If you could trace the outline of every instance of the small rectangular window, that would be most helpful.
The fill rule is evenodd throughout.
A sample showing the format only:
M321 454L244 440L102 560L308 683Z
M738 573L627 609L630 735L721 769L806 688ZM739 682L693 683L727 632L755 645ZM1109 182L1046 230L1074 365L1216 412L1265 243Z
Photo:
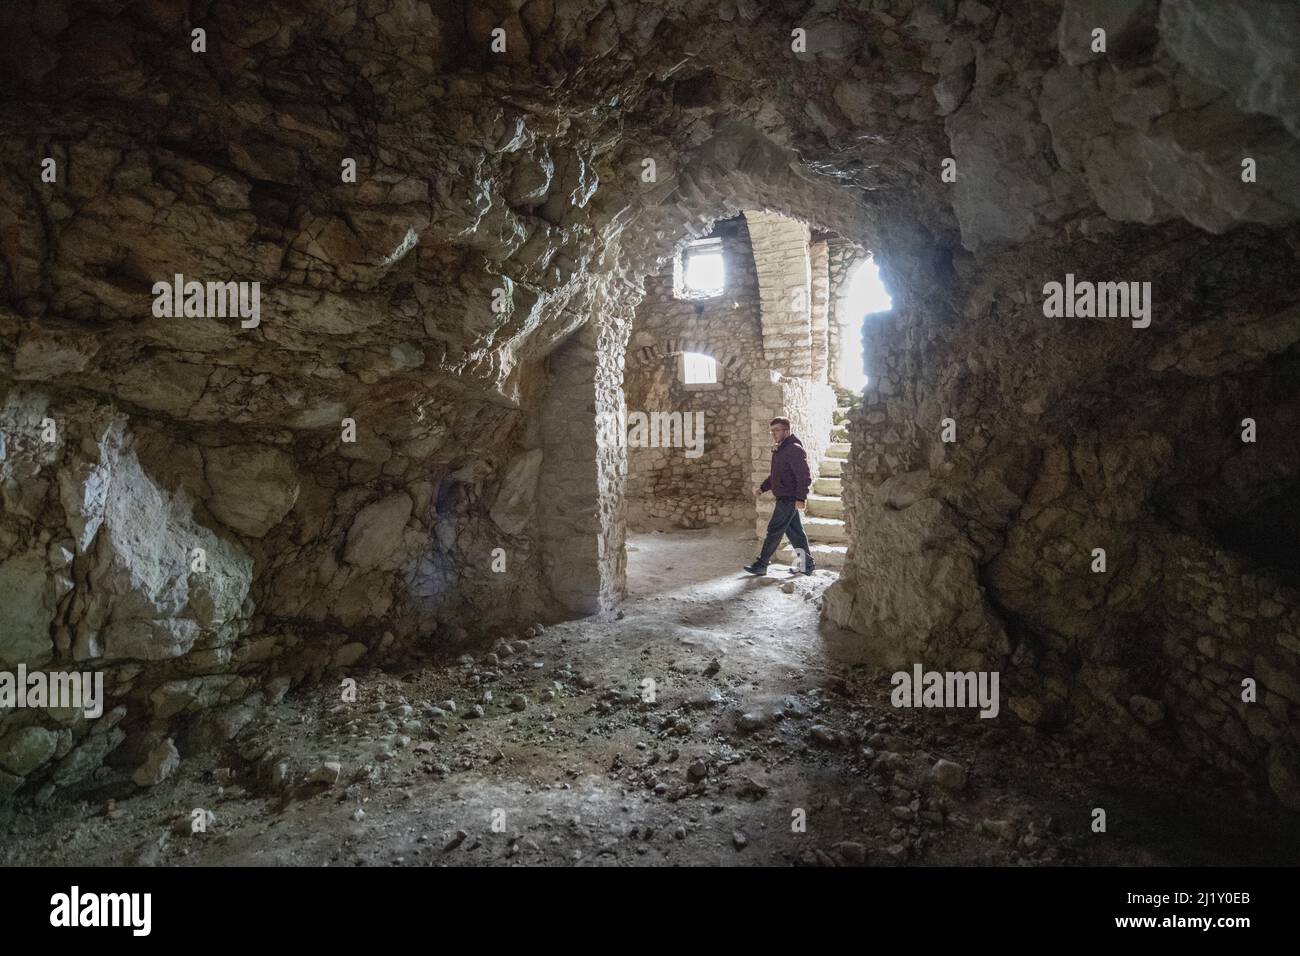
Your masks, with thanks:
M725 288L725 271L721 239L706 239L691 243L684 252L683 260L683 290L686 295L693 297L708 297L720 295Z
M707 355L696 353L684 353L683 360L683 378L685 384L712 384L717 383L717 363L713 358Z

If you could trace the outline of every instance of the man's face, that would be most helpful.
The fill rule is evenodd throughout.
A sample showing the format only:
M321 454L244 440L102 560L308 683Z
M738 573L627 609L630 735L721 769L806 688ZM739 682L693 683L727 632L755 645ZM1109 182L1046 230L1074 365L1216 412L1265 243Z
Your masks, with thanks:
M779 424L770 426L770 430L774 443L779 444L789 434L789 430L784 426Z

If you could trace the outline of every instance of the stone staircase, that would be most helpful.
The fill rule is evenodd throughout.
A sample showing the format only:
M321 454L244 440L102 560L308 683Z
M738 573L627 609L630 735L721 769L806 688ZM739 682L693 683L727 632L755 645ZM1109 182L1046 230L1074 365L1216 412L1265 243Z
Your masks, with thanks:
M847 537L842 496L842 468L850 453L849 438L845 424L850 407L842 404L835 411L835 422L827 455L821 463L820 475L814 483L802 521L817 568L839 569L844 565L847 551ZM793 549L787 544L774 556L774 562L789 564L794 560Z

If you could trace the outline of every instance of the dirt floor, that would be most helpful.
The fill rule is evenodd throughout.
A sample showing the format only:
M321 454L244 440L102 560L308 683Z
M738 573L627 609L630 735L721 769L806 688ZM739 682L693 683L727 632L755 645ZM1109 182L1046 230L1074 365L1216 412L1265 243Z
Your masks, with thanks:
M980 720L974 711L896 710L889 703L889 672L870 664L870 641L819 624L819 597L836 575L795 576L776 566L762 579L739 571L755 552L751 532L735 530L634 534L628 545L630 597L621 620L567 622L446 665L357 673L357 702L343 703L333 683L290 695L227 750L186 759L170 779L144 794L111 803L58 803L11 812L0 823L0 865L505 865L1207 864L1296 863L1300 858L1293 826L1228 794L1167 782L1139 759L1113 760L1021 726L1004 710L1002 719ZM1107 807L1107 833L1091 832L1091 809Z

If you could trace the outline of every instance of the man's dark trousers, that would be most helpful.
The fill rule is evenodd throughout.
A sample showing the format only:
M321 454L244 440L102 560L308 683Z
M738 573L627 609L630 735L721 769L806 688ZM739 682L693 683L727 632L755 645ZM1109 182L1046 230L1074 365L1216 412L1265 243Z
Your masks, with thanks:
M805 568L811 561L811 550L793 497L777 498L775 510L770 520L757 564L766 567L779 546L783 536L788 537L793 547L798 551L802 551Z

